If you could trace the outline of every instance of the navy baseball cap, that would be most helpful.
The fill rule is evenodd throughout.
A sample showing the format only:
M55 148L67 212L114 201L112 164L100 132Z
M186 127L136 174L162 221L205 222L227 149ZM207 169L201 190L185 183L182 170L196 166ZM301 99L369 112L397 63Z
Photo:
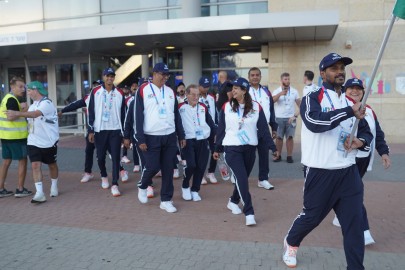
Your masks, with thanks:
M352 63L353 61L351 58L347 57L343 57L336 53L331 53L327 55L320 61L319 68L320 71L324 71L327 68L335 64L336 62L341 61L343 62L345 66L346 66Z
M208 77L203 76L203 78L202 76L199 80L199 85L205 88L207 88L211 86L211 83Z
M354 87L352 86L357 86L364 90L364 88L362 80L356 78L352 78L352 79L347 80L344 86L345 88Z
M153 72L160 72L164 74L169 74L169 70L166 64L162 62L163 63L157 63L153 68Z
M238 86L242 88L243 89L247 89L245 90L249 89L249 83L245 78L239 77L239 78L232 82L231 84L234 86Z
M117 75L115 74L115 70L112 68L110 67L103 70L103 76L111 75L115 75L113 76Z

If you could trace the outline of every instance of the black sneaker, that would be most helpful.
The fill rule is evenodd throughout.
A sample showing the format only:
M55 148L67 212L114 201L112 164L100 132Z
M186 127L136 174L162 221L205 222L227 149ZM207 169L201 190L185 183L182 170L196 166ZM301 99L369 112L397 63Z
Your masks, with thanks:
M287 156L287 163L293 163L294 162L292 158L292 156Z
M30 191L25 188L23 188L23 190L16 189L16 191L14 195L14 196L19 198L28 196L32 195L32 191Z
M1 191L0 189L0 199L1 197L5 197L12 196L13 194L13 192L11 191L7 191L6 189L2 189Z

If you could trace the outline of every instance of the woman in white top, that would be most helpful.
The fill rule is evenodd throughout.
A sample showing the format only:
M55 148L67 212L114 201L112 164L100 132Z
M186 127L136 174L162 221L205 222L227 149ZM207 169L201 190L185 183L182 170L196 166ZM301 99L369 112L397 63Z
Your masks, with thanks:
M237 204L241 201L243 205L243 212L246 217L246 225L248 226L257 224L256 223L248 185L248 178L255 162L255 150L260 138L277 155L275 144L272 140L263 110L259 104L253 101L249 93L249 84L247 80L243 78L239 78L233 82L232 94L232 98L222 106L220 113L216 141L216 148L213 157L219 160L219 153L224 151L224 158L232 173L232 182L235 183L234 191L229 200L227 207L234 215L243 213Z

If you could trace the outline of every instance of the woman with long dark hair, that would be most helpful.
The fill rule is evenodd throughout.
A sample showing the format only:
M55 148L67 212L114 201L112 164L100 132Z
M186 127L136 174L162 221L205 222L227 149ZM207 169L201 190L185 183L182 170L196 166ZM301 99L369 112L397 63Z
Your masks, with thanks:
M258 103L253 101L249 93L249 84L247 80L243 78L239 78L232 83L232 98L222 106L219 117L216 141L216 150L213 155L214 159L219 159L220 152L224 152L224 158L232 173L231 179L235 185L233 193L229 200L227 207L234 214L241 214L242 212L238 205L241 201L243 206L243 212L246 217L246 225L248 226L257 224L256 223L248 185L248 178L255 162L255 150L260 138L276 154L276 147L271 137L264 113Z

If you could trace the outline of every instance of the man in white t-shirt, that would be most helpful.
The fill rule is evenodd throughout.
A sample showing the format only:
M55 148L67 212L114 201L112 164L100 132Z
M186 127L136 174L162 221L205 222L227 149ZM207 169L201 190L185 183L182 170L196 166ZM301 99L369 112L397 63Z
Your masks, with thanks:
M50 176L52 182L49 196L54 197L58 196L58 189L57 185L58 181L58 167L56 162L57 158L57 145L59 138L59 131L57 110L51 100L47 98L48 92L38 80L27 84L27 94L34 102L29 108L27 112L11 111L7 111L6 114L10 117L16 116L28 118L29 132L27 143L27 153L31 162L36 191L35 195L31 201L31 203L42 203L47 200L43 191L42 182L43 177L41 167L43 163L48 164Z
M314 76L314 72L310 71L311 70L306 70L304 73L303 81L305 85L303 89L303 96L305 96L309 93L313 91L319 90L318 89L319 87L315 84L313 82Z
M273 91L273 98L275 105L275 109L276 121L278 125L276 145L279 156L273 158L273 162L277 162L281 161L281 156L283 144L283 138L286 137L287 159L287 163L293 163L292 155L294 142L293 138L295 134L296 124L296 120L299 115L299 108L301 102L298 91L294 88L290 86L290 77L289 73L281 73L281 86ZM295 104L298 106L298 110L295 109Z

